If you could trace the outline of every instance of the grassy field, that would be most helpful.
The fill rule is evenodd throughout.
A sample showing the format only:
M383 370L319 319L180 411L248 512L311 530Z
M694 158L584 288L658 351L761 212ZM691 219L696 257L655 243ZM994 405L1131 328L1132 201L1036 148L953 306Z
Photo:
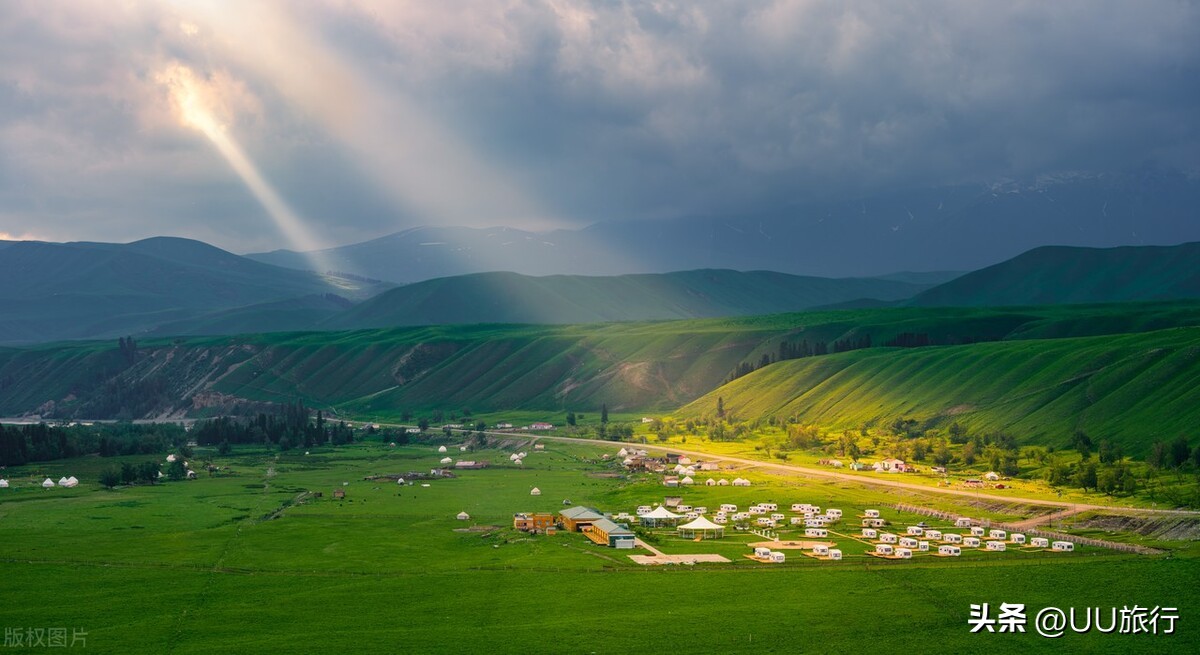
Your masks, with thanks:
M90 652L542 652L659 652L686 642L688 652L842 652L869 648L874 635L884 635L889 648L919 652L973 649L1000 652L1195 652L1200 634L1190 615L1198 607L1200 563L1185 544L1170 558L1135 557L1090 548L1071 554L970 552L958 561L919 555L910 562L886 562L862 555L868 545L849 538L834 538L848 555L842 563L817 562L792 551L783 565L763 565L741 557L758 537L740 533L696 544L660 530L646 536L666 553L717 552L734 561L693 567L639 567L619 552L593 545L581 535L527 536L510 529L514 511L558 511L564 499L617 513L678 493L691 505L777 503L810 502L843 509L848 519L835 531L857 534L855 514L898 501L922 503L983 518L1015 519L1021 508L984 508L966 501L886 492L850 483L825 483L741 469L754 486L697 488L669 492L650 476L615 477L615 464L596 446L549 443L545 452L531 451L522 468L507 464L510 448L448 454L493 461L494 467L412 486L364 477L429 470L441 457L432 443L394 448L375 443L287 454L245 448L212 460L223 469L216 477L107 491L94 484L101 469L123 460L90 457L5 471L14 488L0 490L0 626L82 629ZM1072 635L1053 641L1033 635L969 635L968 605L982 602L1066 606L1178 606L1182 617L1176 635ZM84 480L77 489L41 490L34 483L68 474ZM921 519L884 508L898 529ZM344 501L331 498L334 488L347 491ZM453 518L461 510L472 515L468 522Z
M1022 443L1065 445L1076 429L1120 442L1130 454L1143 455L1154 440L1168 440L1189 432L1200 418L1194 390L1200 382L1200 328L1180 328L1140 334L1080 338L1012 341L932 348L864 350L779 363L742 377L679 410L682 417L712 415L721 397L728 412L743 417L800 415L804 420L831 429L854 429L906 417L934 426L957 422L973 432L1001 431L1020 436Z

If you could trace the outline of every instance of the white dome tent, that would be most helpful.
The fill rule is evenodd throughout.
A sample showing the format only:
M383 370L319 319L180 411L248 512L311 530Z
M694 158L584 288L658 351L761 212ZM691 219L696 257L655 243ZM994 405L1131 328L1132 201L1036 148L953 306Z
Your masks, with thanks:
M174 463L176 460L176 455L172 454L170 454L166 457L166 461L169 463Z
M66 487L71 488L78 486L79 481L75 476L71 476L67 478L67 482Z
M0 488L9 488L9 482L5 479L0 478Z
M440 463L444 465L452 463L453 460L449 457L445 457L440 460Z
M694 521L677 526L677 531L680 536L684 538L719 538L724 536L724 527L712 522L701 514Z
M47 489L52 488L56 485L53 480L47 477L42 483L42 487Z
M513 463L518 466L522 466L523 464L523 460L519 458L514 460L513 459Z
M68 487L69 485L69 480L65 477L61 477L57 484L61 487Z
M650 527L654 527L658 526L660 522L667 523L679 520L682 516L674 513L660 505L652 511L642 515L639 517L643 525Z
M444 446L439 446L438 451L438 453L445 453L447 452L447 448L443 445Z
M540 496L541 492L539 488L535 487L530 491L530 496Z
M456 519L459 520L468 520L470 519L470 515L464 511L462 511L456 515Z

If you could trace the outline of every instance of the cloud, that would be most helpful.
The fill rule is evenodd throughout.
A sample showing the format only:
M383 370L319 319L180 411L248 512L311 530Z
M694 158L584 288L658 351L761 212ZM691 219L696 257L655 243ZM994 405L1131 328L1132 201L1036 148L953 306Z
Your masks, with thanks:
M327 243L349 242L417 223L567 225L616 218L753 211L787 206L814 196L869 193L911 186L938 186L1074 170L1115 170L1144 165L1200 169L1200 7L1188 2L898 3L879 0L845 3L786 0L756 3L690 2L583 2L575 0L463 0L435 3L330 0L310 3L3 3L0 11L0 230L125 240L163 232L199 237L240 250L281 246L261 209L203 140L181 128L155 74L176 60L219 90L221 120L298 214L317 220L317 239Z

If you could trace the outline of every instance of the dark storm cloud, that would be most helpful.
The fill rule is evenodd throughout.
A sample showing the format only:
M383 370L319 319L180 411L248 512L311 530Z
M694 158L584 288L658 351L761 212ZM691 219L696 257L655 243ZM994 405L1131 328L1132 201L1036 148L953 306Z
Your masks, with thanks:
M1195 171L1200 167L1200 10L1189 2L964 3L954 2L589 3L547 0L501 3L483 1L447 3L332 2L272 5L314 45L309 57L334 56L367 82L365 98L347 105L408 108L364 145L331 119L280 75L311 75L318 86L329 69L303 57L269 66L264 44L221 42L221 28L172 5L87 3L5 3L0 12L0 232L51 238L128 239L163 233L191 235L239 250L284 246L256 203L208 144L173 118L153 75L167 62L177 61L198 70L228 104L229 129L300 216L327 242L348 242L422 222L574 224L611 218L768 210L819 196L991 180L1061 171L1110 171L1149 164ZM451 136L444 150L415 138L434 127ZM330 104L336 104L340 80L329 80ZM403 184L416 172L429 176L417 184ZM497 189L512 190L512 197L496 201Z

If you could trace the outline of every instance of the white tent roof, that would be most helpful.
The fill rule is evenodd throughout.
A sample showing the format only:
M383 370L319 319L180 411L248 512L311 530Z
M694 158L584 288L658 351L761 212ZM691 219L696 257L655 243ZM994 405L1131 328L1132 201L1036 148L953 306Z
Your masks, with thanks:
M0 479L0 488L8 488L9 486L9 482L5 479Z
M79 480L74 476L70 476L68 479L69 482L78 484Z
M62 476L58 482L58 485L62 486L66 486L69 482L67 478Z
M48 478L46 478L42 484L43 487L47 488L55 486L55 484L52 479Z
M438 452L440 453L444 453L448 451L444 445L443 446L439 446Z
M540 495L541 493L540 489L536 487L532 489L531 490L530 494L533 495Z
M453 461L450 457L445 457L440 460L440 463L444 464L448 464L452 462Z
M467 514L464 510L464 512L457 513L456 518L460 520L466 520L470 518L469 514Z
M723 530L724 527L712 522L704 516L700 514L695 520L677 527L678 530Z
M676 519L681 518L681 515L675 514L668 510L663 506L660 505L652 511L646 514L641 515L641 518L658 519Z
M685 484L685 485L694 483L694 479L689 476L687 476L682 478L679 482L681 484Z
M513 463L517 465L522 465L523 463L522 459L518 458L518 459L513 460Z

